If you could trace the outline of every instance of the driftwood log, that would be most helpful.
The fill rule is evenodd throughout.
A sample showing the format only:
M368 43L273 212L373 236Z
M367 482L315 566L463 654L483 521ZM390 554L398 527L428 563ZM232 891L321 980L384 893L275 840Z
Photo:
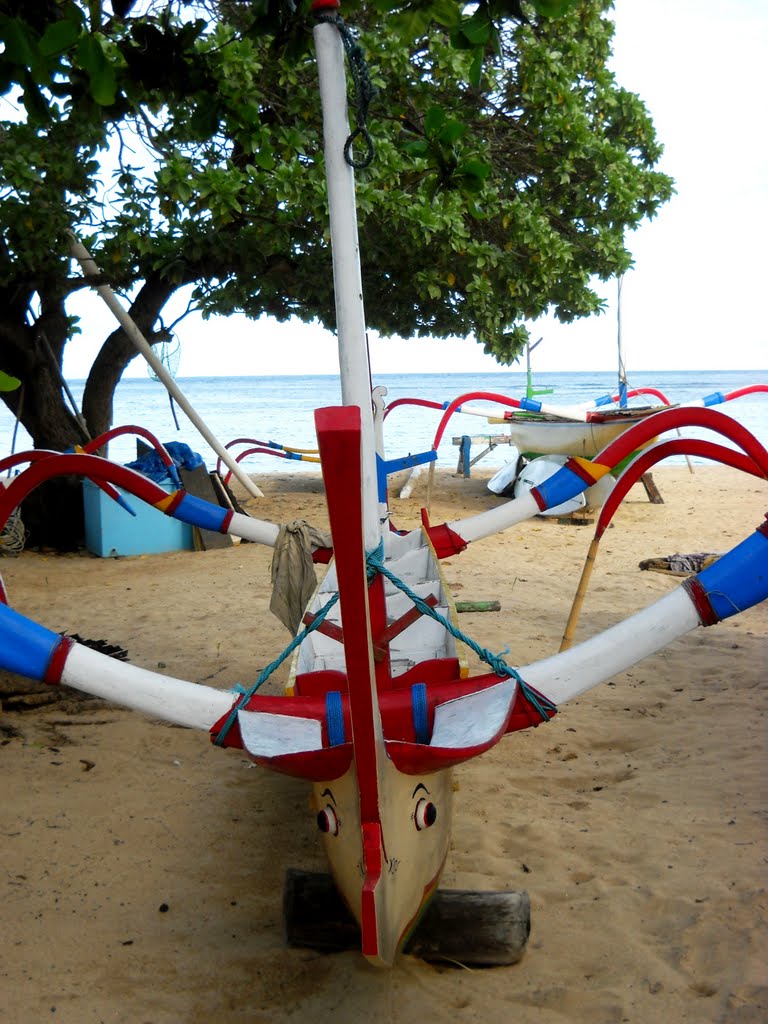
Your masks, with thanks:
M474 892L459 890L438 890L403 952L428 961L444 961L476 966L497 966L514 964L522 958L530 932L530 900L525 891L500 891ZM361 947L359 927L341 898L329 874L288 869L284 890L284 915L288 945L326 952L336 952Z

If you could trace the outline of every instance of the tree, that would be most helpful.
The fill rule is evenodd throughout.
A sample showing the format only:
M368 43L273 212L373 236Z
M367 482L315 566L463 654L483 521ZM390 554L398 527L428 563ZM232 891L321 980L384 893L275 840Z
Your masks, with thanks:
M1 395L39 446L62 450L80 439L80 429L64 401L57 366L78 330L67 303L86 283L69 257L69 231L75 231L96 257L112 287L128 297L131 315L151 343L168 336L161 316L173 294L187 288L191 307L210 313L317 319L332 328L335 320L315 67L311 44L312 15L275 2L172 5L147 11L123 1L50 0L24 10L0 1L0 86L17 108L0 126L0 300L0 369L20 378L24 388ZM607 0L538 0L535 5L488 0L467 11L455 0L351 0L344 16L359 27L375 96L367 116L376 158L356 176L367 322L383 334L446 336L471 333L503 363L514 361L528 337L522 322L552 309L565 322L597 311L601 303L589 282L623 273L631 263L624 236L672 195L672 181L653 169L662 151L640 98L620 88L607 67L612 33ZM119 328L106 338L88 376L82 411L92 437L111 425L113 390L136 351Z

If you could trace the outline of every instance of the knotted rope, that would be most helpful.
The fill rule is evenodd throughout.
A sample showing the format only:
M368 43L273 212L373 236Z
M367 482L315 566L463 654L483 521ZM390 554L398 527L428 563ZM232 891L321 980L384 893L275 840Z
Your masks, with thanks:
M384 563L383 541L377 547L366 555L366 571L369 582L379 574L383 576L408 597L419 611L441 624L454 638L467 645L496 675L515 679L525 699L535 710L544 722L548 722L551 714L557 711L556 704L531 689L516 670L505 662L502 657L479 645L417 595L410 587L387 568ZM295 636L278 658L263 669L255 683L246 690L241 690L241 695L231 709L213 743L221 747L229 730L234 723L240 710L246 707L250 699L269 677L304 640L309 634L320 626L340 598L337 591L316 614L311 623Z
M355 119L356 127L347 139L344 148L344 157L348 164L356 170L364 169L370 165L375 155L375 147L367 126L368 108L377 91L372 83L364 51L358 40L358 31L346 25L342 17L336 13L318 14L317 21L335 25L341 36L346 53L355 92ZM353 145L360 138L364 144L364 152L359 158L353 155Z
M551 713L557 712L556 705L530 688L515 669L507 664L502 657L479 645L423 600L402 581L385 566L383 558L383 545L379 545L375 550L367 554L366 559L369 580L375 573L380 573L409 598L421 613L440 623L454 638L467 645L496 675L514 678L528 703L532 705L543 721L549 721Z

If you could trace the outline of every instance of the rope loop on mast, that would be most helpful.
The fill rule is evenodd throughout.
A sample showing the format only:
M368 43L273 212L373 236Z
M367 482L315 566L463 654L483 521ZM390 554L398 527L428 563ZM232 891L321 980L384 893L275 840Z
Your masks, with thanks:
M355 128L347 139L344 148L344 156L347 163L355 170L364 169L372 163L375 155L375 147L367 126L368 107L378 91L372 84L364 51L360 43L358 30L348 26L338 13L322 13L317 15L317 21L332 24L337 28L341 36L347 57L355 91ZM354 156L353 147L358 140L363 143L363 153L359 156Z

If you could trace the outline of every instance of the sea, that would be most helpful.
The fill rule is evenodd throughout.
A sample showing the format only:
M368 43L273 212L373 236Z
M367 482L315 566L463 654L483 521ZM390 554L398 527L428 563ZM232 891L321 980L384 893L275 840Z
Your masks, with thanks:
M254 442L232 446L234 454L271 441L295 449L316 449L313 410L341 403L340 383L336 375L288 376L206 377L177 378L176 384L221 446L241 438ZM181 441L201 456L209 469L216 469L217 457L180 408L172 406L163 384L148 377L124 378L117 387L114 400L114 425L135 424L148 429L163 442ZM407 397L446 403L471 392L486 391L518 399L526 395L526 372L501 371L492 373L385 374L374 376L372 384L386 388L386 404ZM768 384L768 371L690 371L636 372L629 381L629 388L653 387L663 392L671 403L681 403L717 393L725 394L752 384ZM429 451L442 413L438 410L403 404L390 412L385 421L384 437L387 459ZM617 391L616 372L542 372L534 375L532 383L541 401L562 406L586 402ZM456 469L459 449L452 440L466 434L477 438L503 432L503 426L489 425L484 418L457 413L451 418L438 451L438 467ZM715 407L742 424L768 448L768 393L757 393ZM245 457L240 464L250 474L319 472L317 464L262 454ZM4 405L0 404L0 453L22 452L32 446L29 438ZM137 458L135 436L124 436L109 443L109 458L124 464ZM500 468L510 457L509 445L499 445L484 456L479 467L490 470ZM85 381L69 381L69 388L79 408ZM708 430L686 429L685 434L729 443ZM631 399L630 404L655 404L655 398ZM669 463L682 462L681 456L669 458ZM473 458L483 446L472 448ZM479 400L468 404L488 406Z

